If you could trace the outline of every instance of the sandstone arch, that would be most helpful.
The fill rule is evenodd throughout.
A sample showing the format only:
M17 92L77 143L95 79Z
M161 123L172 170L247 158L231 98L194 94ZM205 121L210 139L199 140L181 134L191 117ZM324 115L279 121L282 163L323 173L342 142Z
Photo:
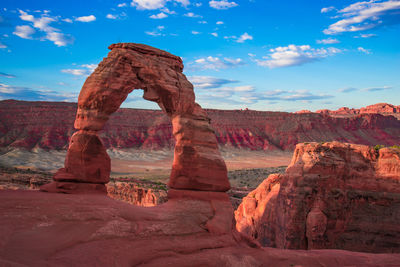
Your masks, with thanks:
M144 99L156 102L161 108L172 120L173 132L176 142L174 158L169 184L170 188L177 189L223 192L227 191L230 187L227 177L226 165L219 152L215 135L205 111L196 103L192 84L188 81L183 73L183 64L181 58L164 51L143 44L125 43L120 43L109 46L110 52L87 79L82 87L78 100L78 108L74 126L78 131L72 136L65 161L65 167L61 169L55 174L53 182L40 188L44 191L70 193L106 191L104 184L109 181L110 167L110 159L97 133L101 130L111 114L117 110L133 89L144 89Z

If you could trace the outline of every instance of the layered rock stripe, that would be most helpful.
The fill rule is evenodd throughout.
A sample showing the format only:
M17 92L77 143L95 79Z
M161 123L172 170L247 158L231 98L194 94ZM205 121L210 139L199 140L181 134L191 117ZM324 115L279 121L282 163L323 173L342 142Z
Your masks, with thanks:
M227 175L226 165L219 152L217 141L206 112L196 103L192 84L188 81L183 73L183 64L180 58L169 53L146 45L129 43L120 43L109 46L111 51L84 83L78 98L78 106L74 126L78 131L74 133L70 141L65 162L65 168L60 169L54 177L55 182L41 187L44 191L71 193L95 189L92 191L105 191L104 184L109 181L110 167L110 159L98 135L112 114L117 111L122 103L134 89L144 89L143 99L156 102L172 121L172 130L175 141L174 159L169 184L170 188L178 189L226 192L230 187Z

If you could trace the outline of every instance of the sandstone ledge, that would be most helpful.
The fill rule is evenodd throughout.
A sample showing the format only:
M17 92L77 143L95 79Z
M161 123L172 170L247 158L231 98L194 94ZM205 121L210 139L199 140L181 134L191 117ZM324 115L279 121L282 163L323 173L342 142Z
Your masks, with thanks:
M24 191L0 191L1 226L0 233L2 237L0 241L0 266L176 266L351 266L398 266L400 254L372 254L333 250L297 251L282 250L270 248L250 248L238 235L210 233L204 227L204 223L213 216L208 202L196 200L184 200L170 201L160 206L149 208L138 207L117 201L101 195L71 195Z

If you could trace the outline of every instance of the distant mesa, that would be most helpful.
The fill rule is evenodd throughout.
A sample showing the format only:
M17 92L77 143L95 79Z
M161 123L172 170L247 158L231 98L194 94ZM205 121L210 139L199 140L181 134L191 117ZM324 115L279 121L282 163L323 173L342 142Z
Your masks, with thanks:
M338 110L334 111L326 109L321 110L317 110L316 113L327 114L333 116L344 116L348 115L367 114L379 114L396 116L399 120L400 118L400 105L398 106L386 103L376 103L378 104L371 105L357 109L345 107L339 108Z

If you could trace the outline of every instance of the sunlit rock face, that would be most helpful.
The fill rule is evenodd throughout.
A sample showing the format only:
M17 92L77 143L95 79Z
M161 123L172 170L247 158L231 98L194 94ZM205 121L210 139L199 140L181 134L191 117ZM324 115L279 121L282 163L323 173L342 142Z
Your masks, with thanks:
M400 150L395 148L385 148L378 150L368 146L333 142L328 143L303 143L297 145L291 162L284 175L271 175L256 189L245 198L235 213L237 230L258 240L262 245L281 248L298 249L341 249L370 252L400 252L400 226L398 222L400 215Z
M106 193L104 184L109 181L110 167L110 160L101 141L98 136L98 132L102 129L112 113L116 112L129 93L136 89L144 89L144 99L156 102L167 115L171 118L173 134L176 140L174 159L169 184L170 188L179 189L226 192L230 187L227 177L226 165L219 152L214 130L210 127L210 120L204 110L196 103L193 87L182 72L183 64L180 58L169 53L146 45L129 43L119 43L110 46L111 51L84 83L78 99L78 107L74 126L78 130L71 139L65 162L65 168L60 169L54 177L55 182L41 188L45 191L70 193L90 191Z

